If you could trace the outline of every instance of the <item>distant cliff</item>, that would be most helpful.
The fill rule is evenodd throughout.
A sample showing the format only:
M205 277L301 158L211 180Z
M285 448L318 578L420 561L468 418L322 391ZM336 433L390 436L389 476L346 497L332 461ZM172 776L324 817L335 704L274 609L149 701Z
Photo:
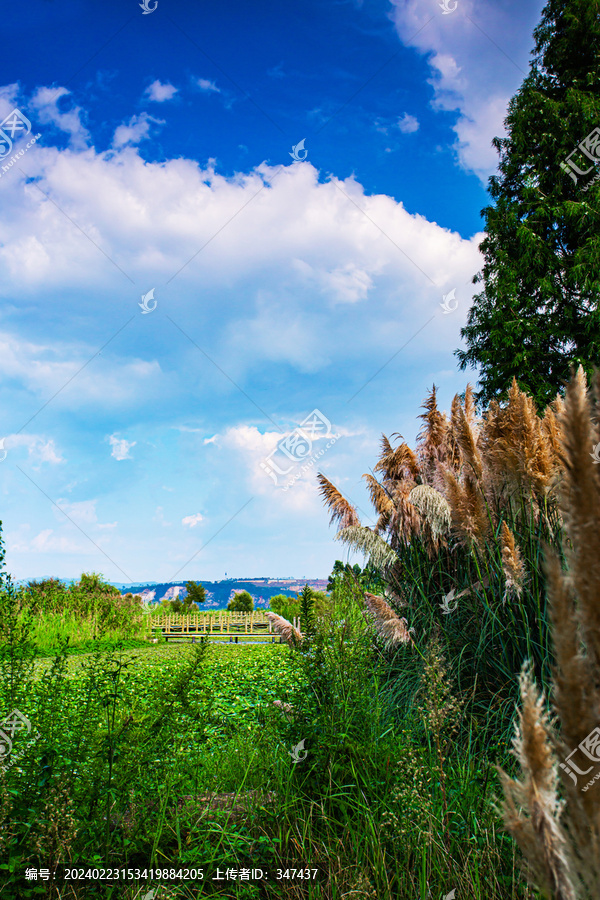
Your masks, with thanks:
M327 583L324 579L276 580L266 579L230 580L214 582L200 581L206 590L207 599L200 609L213 610L225 609L235 592L246 590L254 599L255 608L268 608L271 597L281 594L296 596L306 582L316 590L325 590ZM165 583L148 582L130 585L116 584L122 594L131 593L141 595L146 602L158 603L163 600L182 599L186 596L185 581Z

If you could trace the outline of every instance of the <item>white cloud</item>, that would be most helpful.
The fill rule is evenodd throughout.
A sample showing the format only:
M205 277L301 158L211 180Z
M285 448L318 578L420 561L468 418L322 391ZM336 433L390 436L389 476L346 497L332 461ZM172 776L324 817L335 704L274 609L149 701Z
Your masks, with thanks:
M200 90L204 92L216 92L221 93L220 88L212 81L201 78L196 79L196 83Z
M65 515L84 530L90 526L94 526L101 529L111 529L117 526L118 522L108 523L99 523L96 509L97 499L72 502L59 498L56 502L56 507L53 507L53 512L56 518L61 522L65 522Z
M2 120L18 106L18 99L20 90L18 82L8 85L0 86L0 120Z
M203 516L198 513L197 514L188 516L182 519L182 524L191 528L195 527L198 524L203 520Z
M164 124L164 120L160 120L153 117L144 112L137 115L133 115L130 119L128 124L122 124L117 127L114 134L113 143L113 147L117 148L121 148L127 145L136 145L150 136L150 128L151 124Z
M355 178L319 180L319 171L309 162L280 166L263 163L250 171L226 177L216 173L214 160L201 167L195 160L179 158L159 163L145 162L134 145L99 154L92 147L78 153L39 146L30 160L30 172L53 203L16 171L5 182L6 203L0 210L0 295L38 304L57 302L64 317L82 315L81 293L88 298L83 316L101 311L115 332L126 308L139 315L137 306L143 287L174 280L181 326L198 318L202 329L195 337L234 382L254 368L279 361L303 373L318 372L331 365L351 366L394 354L437 310L441 295L454 286L466 285L481 266L477 234L469 240L405 209L403 204L386 195L367 195ZM0 334L0 377L13 378L44 398L57 392L52 404L90 401L104 405L129 402L176 386L155 360L114 360L116 343L87 366L99 347L57 339L44 343ZM428 327L428 350L455 349L460 316L466 317L472 287L456 293L462 307L455 317L440 317ZM340 304L352 306L352 315L340 316ZM138 319L149 328L155 319L149 316ZM209 304L218 304L219 316L213 315ZM217 369L209 369L213 378L223 380ZM336 341L322 340L334 329ZM124 282L123 272L138 286Z
M164 102L172 99L173 97L178 91L176 87L169 83L161 83L160 80L156 80L146 88L145 93L150 101L157 102Z
M398 121L397 125L401 132L405 134L415 133L419 128L419 123L417 118L405 112L402 117Z
M458 7L452 15L443 15L436 8L438 3L425 4L420 0L391 0L393 9L390 13L402 41L425 55L432 70L433 109L458 112L458 119L453 127L456 137L454 148L461 166L477 174L483 184L497 167L498 155L491 145L492 138L505 135L504 123L509 98L516 93L528 71L529 55L533 45L532 31L539 21L544 0L525 3L520 0L504 0L500 3L489 0L459 0Z
M113 449L112 448L111 456L118 460L130 459L129 451L137 443L134 441L129 443L127 440L118 438L114 434L109 437L109 441Z
M156 362L149 363L139 360L128 361L95 359L93 367L88 365L98 348L82 347L80 340L71 344L61 341L42 343L20 339L18 335L10 332L0 332L0 382L14 381L45 402L51 395L53 404L79 405L91 402L112 405L136 400L142 385L160 374L160 365ZM61 458L53 459L54 442L35 435L14 435L11 439L15 446L25 444L30 447L30 454L37 453L42 461L61 462Z
M74 149L81 150L88 146L90 138L89 133L82 123L82 108L77 106L65 112L59 110L59 101L64 97L70 96L70 91L63 87L57 88L41 87L36 90L28 105L35 111L37 120L42 124L52 124L60 130L70 135L70 144Z
M8 452L20 446L24 446L28 449L29 459L32 462L45 462L53 464L62 463L66 461L57 451L55 444L54 439L48 439L40 435L12 434L3 439L3 443L4 449Z
M74 540L64 535L56 534L53 529L45 529L33 538L29 543L13 545L11 549L14 552L53 553L68 554L74 553L81 554L89 550L88 546L81 541Z

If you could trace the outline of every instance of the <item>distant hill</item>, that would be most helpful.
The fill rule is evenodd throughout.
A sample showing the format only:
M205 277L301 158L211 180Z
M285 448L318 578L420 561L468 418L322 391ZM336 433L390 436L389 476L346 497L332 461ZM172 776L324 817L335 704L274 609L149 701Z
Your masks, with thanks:
M268 608L271 598L276 595L296 596L306 583L318 590L325 590L327 582L321 579L306 579L300 583L292 580L276 581L270 579L230 580L216 582L200 581L206 590L207 598L201 608L218 610L226 608L229 601L235 592L246 590L254 598L255 608ZM183 581L164 583L149 582L130 585L115 584L123 594L128 593L139 594L148 602L158 603L165 599L183 598L187 594Z
M239 580L229 579L215 582L200 581L207 591L207 598L201 609L224 610L235 592L246 590L254 598L255 608L268 608L271 597L277 595L296 596L306 583L316 590L325 591L327 584L327 579L284 579L251 578ZM164 599L182 598L186 596L185 581L191 580L187 578L181 581L164 583L152 582L144 582L129 584L121 582L111 584L123 594L130 593L141 595L145 601L159 603ZM42 580L40 577L35 579L24 579L14 583L19 586L27 584L31 580ZM79 580L77 579L57 579L67 586Z

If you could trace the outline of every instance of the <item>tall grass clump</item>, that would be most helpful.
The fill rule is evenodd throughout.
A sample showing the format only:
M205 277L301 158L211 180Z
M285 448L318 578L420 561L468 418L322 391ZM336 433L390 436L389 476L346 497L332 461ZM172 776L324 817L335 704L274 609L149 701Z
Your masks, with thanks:
M95 573L83 573L79 581L67 587L58 579L51 578L40 581L31 581L16 593L14 602L23 619L32 618L32 638L39 651L48 653L57 650L65 642L74 647L91 645L100 639L106 642L147 638L150 632L148 625L149 620L140 597L130 593L123 596L118 589L103 581L101 576Z
M592 450L599 442L598 426L593 424L592 411L596 417L600 409L600 374L594 375L595 401L593 409L581 369L569 385L560 418L560 454L565 474L560 495L561 514L565 524L567 568L564 572L558 555L549 547L545 567L549 588L552 638L556 663L550 692L556 717L551 721L544 694L537 686L529 665L524 666L520 681L522 702L513 747L521 771L516 778L501 772L504 794L502 807L505 824L523 851L530 880L553 900L591 900L600 896L600 707L600 530L597 525L600 506L600 474Z
M559 397L540 416L532 400L513 383L505 405L494 402L477 418L470 385L463 399L455 395L449 416L438 410L435 386L423 405L422 427L414 450L402 438L396 446L383 435L380 457L364 477L378 518L374 527L362 526L356 510L324 475L319 475L322 496L338 526L337 538L351 548L360 551L380 570L387 586L383 598L390 608L406 621L421 649L437 633L444 652L455 662L459 689L472 694L472 708L478 709L482 728L491 710L501 710L505 729L509 729L517 688L516 674L527 657L542 684L549 685L552 666L546 584L542 569L542 549L547 543L561 556L562 521L556 493L563 474L559 448L559 416L563 403ZM396 708L404 711L417 686L418 665L396 672Z

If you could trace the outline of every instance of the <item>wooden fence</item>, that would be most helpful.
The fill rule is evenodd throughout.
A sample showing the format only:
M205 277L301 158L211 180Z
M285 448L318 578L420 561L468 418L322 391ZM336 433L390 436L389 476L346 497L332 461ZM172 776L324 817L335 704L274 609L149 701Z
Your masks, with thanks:
M238 638L242 635L256 636L263 635L266 639L270 638L274 642L280 642L280 636L273 631L271 622L262 611L255 611L246 613L219 611L214 613L199 613L187 615L161 615L152 617L152 630L154 637L160 632L165 639L192 640L196 637L205 634L210 636L235 638L237 644ZM299 628L299 617L294 617L293 623L295 627Z

